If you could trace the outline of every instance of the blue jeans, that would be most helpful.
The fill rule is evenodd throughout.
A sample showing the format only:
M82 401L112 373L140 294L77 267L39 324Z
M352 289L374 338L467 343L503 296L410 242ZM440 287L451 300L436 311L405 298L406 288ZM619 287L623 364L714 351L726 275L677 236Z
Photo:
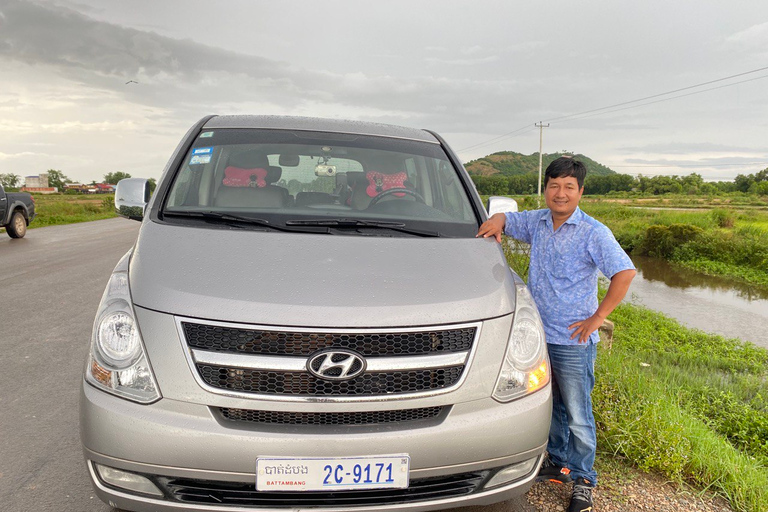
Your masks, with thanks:
M547 449L551 460L556 464L570 469L572 478L584 477L595 485L597 482L597 474L593 467L596 449L596 428L592 408L591 392L594 386L594 366L596 355L596 343L573 345L547 344L552 372L553 409Z

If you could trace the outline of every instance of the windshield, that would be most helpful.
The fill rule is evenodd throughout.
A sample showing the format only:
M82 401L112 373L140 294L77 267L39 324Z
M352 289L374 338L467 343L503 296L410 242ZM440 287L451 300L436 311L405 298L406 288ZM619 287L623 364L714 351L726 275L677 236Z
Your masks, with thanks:
M259 219L253 226L261 230L267 225L297 226L322 225L329 229L369 234L373 231L391 231L405 237L409 229L435 232L440 236L473 237L479 228L477 218L457 173L439 144L383 137L280 130L236 129L202 131L185 157L164 202L164 220L178 222L224 220L245 222L247 218Z

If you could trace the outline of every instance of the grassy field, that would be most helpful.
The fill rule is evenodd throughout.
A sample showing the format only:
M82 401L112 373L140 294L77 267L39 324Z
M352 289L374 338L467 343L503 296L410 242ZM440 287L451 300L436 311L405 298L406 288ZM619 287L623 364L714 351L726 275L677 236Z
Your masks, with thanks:
M642 208L591 199L582 203L582 207L587 213L606 224L612 231L623 248L632 254L663 258L672 262L703 273L728 277L762 287L768 287L768 210L752 208L746 209L733 207L704 210L683 210Z
M642 469L657 471L676 481L685 481L715 491L725 497L736 510L753 512L768 511L768 351L750 344L685 328L662 314L629 304L622 304L610 317L616 324L613 348L599 350L594 397L601 456L623 455Z
M30 225L29 229L47 226L68 224L98 220L115 217L114 206L114 194L85 194L81 195L59 194L32 194L35 202L36 217Z

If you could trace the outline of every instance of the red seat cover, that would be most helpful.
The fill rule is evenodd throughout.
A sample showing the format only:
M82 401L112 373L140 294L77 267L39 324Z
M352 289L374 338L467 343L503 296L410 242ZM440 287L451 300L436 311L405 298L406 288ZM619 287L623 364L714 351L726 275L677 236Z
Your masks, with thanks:
M247 169L229 166L225 170L225 177L222 182L223 185L230 187L255 187L264 188L267 184L265 179L267 175L267 170L262 168L257 168Z
M369 171L365 173L369 183L366 189L367 196L374 197L389 189L396 188L407 188L405 184L407 177L406 172L401 172L393 174L386 174L375 171ZM403 197L405 193L394 193L393 195L399 197Z

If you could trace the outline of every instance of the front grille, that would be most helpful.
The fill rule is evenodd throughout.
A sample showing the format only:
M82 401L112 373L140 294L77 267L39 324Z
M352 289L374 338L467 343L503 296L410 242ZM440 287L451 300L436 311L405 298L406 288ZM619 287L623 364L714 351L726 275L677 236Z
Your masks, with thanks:
M366 373L347 381L327 381L319 379L306 372L280 372L215 366L197 363L197 368L204 382L210 386L225 390L266 395L323 396L335 395L340 396L386 395L422 392L447 388L457 383L465 366L405 371Z
M330 348L342 348L356 351L366 357L375 356L422 355L440 353L468 351L472 346L476 328L470 327L415 332L349 333L299 332L262 330L181 322L188 345L192 348L220 352L229 352L251 354L291 356L308 356L319 350Z
M255 491L255 483L238 483L183 479L157 478L156 480L172 501L187 504L293 509L303 507L353 507L430 501L469 495L479 490L492 471L479 471L468 473L411 480L409 487L405 489L391 489L302 492L289 491L279 492L274 491L262 492Z
M410 422L436 418L443 412L444 407L430 407L426 408L385 411L351 412L343 413L308 413L221 408L220 412L225 419L235 422L246 422L254 424L289 425L373 425L377 424Z

